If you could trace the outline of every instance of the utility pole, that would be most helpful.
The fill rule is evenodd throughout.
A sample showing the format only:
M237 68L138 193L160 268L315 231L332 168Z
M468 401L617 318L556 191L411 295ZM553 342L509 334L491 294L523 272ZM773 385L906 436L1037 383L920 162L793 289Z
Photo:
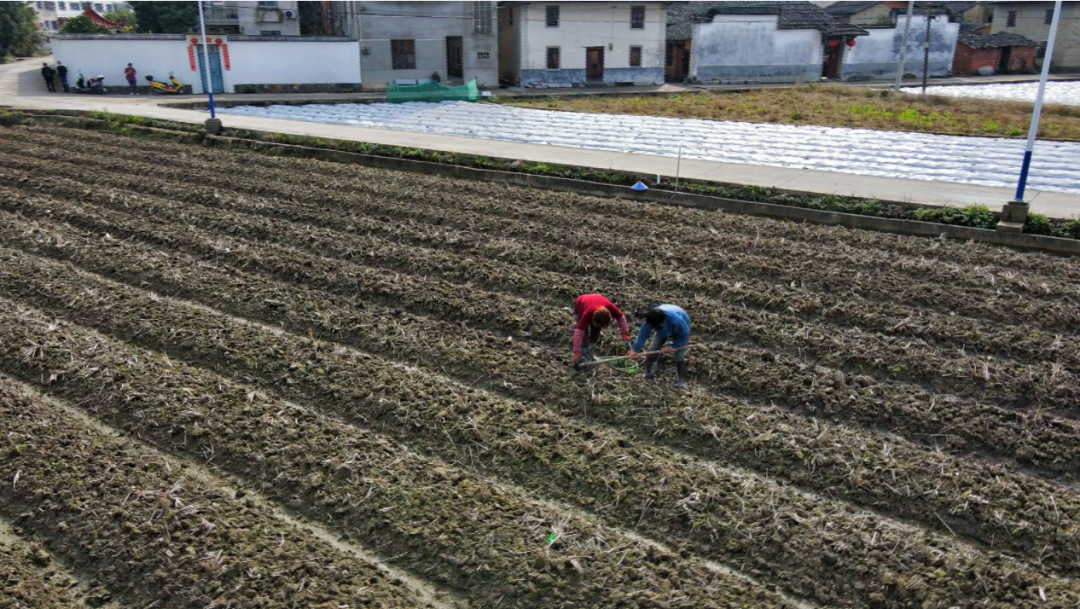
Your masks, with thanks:
M894 89L899 90L901 87L902 80L905 70L906 47L908 42L915 0L909 0L908 2L905 26L901 44Z
M1045 89L1048 79L1054 45L1058 28L1062 6L1062 0L1056 0L1038 88L1027 140L1014 200L1006 204L1003 208L1000 220L997 226L997 231L1018 233L1022 232L1028 213L1028 204L1023 200L1041 113Z
M926 33L923 45L924 49L924 56L922 82L922 95L925 95L927 86L930 47L931 25L935 17L931 13L931 7L927 5L925 14L926 20Z
M208 94L209 106L211 118L206 121L205 128L209 134L219 134L222 130L221 120L216 118L216 114L212 89L213 87L208 50L209 42L206 32L202 0L197 0L199 19L201 40L203 53L205 72L202 74L205 78L206 93Z

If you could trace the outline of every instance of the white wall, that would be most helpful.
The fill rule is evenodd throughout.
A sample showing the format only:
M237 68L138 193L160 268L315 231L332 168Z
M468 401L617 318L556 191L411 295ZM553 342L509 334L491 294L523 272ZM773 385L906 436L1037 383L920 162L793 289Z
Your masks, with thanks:
M856 46L845 49L841 74L844 80L856 79L891 78L895 76L903 36L905 16L901 16L896 28L868 28L869 35L856 38ZM930 41L929 70L930 76L943 76L951 71L960 25L939 17L931 21ZM924 55L923 43L926 39L926 16L913 15L905 55L905 72L922 76Z
M156 35L154 39L130 40L107 35L106 39L70 39L63 34L52 38L53 57L69 68L69 83L74 86L80 69L87 78L101 74L105 76L105 87L119 92L128 86L123 71L129 62L137 69L138 85L148 85L145 75L153 75L159 80L167 78L170 71L184 84L194 84L197 90L201 89L198 84L197 73L190 70L187 52L188 43L184 35Z
M255 40L251 41L233 41L229 43L231 70L222 72L227 75L226 90L230 85L237 87L246 84L350 83L360 83L359 42L336 42L270 41Z
M360 83L359 49L357 41L307 41L301 38L286 40L259 39L242 41L244 37L211 36L215 40L219 38L228 46L230 69L225 68L222 56L222 73L225 92L235 92L234 87L249 84L295 84ZM188 49L192 35L61 35L53 38L53 57L69 67L69 81L73 86L80 68L87 77L105 74L105 88L114 88L118 92L127 86L123 71L129 61L138 72L138 85L147 86L145 76L151 74L160 80L166 79L170 71L183 83L191 85L194 92L203 93L199 72L191 70Z
M663 68L665 39L665 10L660 2L568 2L534 3L519 5L522 21L522 54L521 69L546 69L546 48L556 46L561 48L561 69L585 70L586 64L586 47L604 46L604 68L629 68L630 46L642 46L642 68ZM646 6L645 28L641 29L630 29L631 6ZM560 6L560 22L558 27L546 27L546 8L549 4Z
M723 81L747 81L756 82L818 80L824 55L820 32L815 29L777 29L778 15L716 15L711 23L693 24L690 75L706 82Z

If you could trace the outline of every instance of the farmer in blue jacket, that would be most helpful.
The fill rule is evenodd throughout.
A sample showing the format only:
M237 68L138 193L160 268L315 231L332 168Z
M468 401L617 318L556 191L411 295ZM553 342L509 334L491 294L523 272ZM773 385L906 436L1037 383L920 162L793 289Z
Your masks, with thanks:
M672 344L662 350L666 353L674 353L678 378L676 385L680 388L686 388L686 373L685 348L688 343L690 332L690 318L682 308L672 304L659 304L645 312L645 322L642 326L628 356L633 359L641 351L650 335L655 332L648 350L659 351L670 338ZM660 354L647 355L644 365L645 378L650 379L655 376L658 366Z

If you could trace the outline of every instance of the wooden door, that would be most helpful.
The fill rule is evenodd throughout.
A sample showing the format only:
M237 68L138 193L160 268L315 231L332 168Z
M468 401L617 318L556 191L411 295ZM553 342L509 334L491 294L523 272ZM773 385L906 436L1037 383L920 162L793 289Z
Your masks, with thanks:
M586 80L590 82L602 82L604 78L604 47L587 47L586 70Z
M464 74L463 67L463 38L460 36L450 36L446 38L447 60L447 73L450 78L463 78Z
M834 47L826 45L826 56L823 74L828 79L839 79L841 58L843 51L843 45L841 44Z

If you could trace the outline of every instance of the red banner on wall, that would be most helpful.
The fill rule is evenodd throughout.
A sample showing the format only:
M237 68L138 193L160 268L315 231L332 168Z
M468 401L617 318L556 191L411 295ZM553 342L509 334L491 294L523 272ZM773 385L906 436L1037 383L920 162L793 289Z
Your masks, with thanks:
M228 49L228 45L219 43L222 51L222 57L225 70L231 70L231 66Z
M190 67L191 71L196 71L197 68L196 65L194 46L189 45L188 49L188 55Z

